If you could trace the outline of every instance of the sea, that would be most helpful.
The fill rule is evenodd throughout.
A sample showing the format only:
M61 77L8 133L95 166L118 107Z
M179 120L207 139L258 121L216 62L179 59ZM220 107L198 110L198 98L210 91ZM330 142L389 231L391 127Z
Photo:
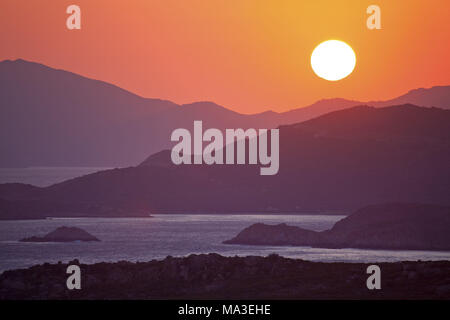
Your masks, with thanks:
M168 256L180 257L192 254L217 253L226 256L245 256L249 255L264 256L275 253L286 257L325 262L379 262L445 260L450 260L450 252L347 249L331 249L285 246L266 246L228 245L221 242L232 238L246 227L258 222L269 224L283 223L317 231L329 229L346 215L313 214L309 212L300 212L296 214L187 214L157 214L147 218L51 218L43 220L30 220L0 221L0 271L29 267L36 264L66 262L77 259L82 263L92 264L97 262L134 261L149 261L155 259L163 259ZM63 181L80 175L100 170L102 168L28 168L20 173L20 169L4 169L0 170L0 182L24 182L42 186ZM45 243L18 242L21 238L43 235L61 226L75 226L83 229L100 239L100 242ZM7 177L2 176L6 171Z

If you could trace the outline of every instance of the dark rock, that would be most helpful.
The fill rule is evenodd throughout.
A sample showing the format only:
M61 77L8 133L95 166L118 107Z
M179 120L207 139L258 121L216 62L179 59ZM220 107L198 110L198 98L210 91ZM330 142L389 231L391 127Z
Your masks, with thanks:
M276 225L254 224L240 232L235 238L223 242L229 244L264 245L288 245L333 248L359 248L405 250L450 250L450 207L415 204L389 204L366 207L337 222L332 229L321 232L317 232L283 224Z
M225 257L218 255L203 254L180 258L167 258L163 260L137 263L99 263L91 265L80 264L82 272L82 289L70 291L66 287L66 272L67 264L52 264L40 265L25 269L7 271L0 275L0 300L29 299L403 299L450 299L450 261L378 263L382 271L383 289L378 292L367 289L365 281L367 277L366 270L369 264L363 263L323 263L284 258L277 255L266 257ZM440 271L439 275L417 272L421 268ZM403 276L405 263L411 267L406 276ZM416 273L414 277L408 278L410 272Z
M440 295L449 295L450 293L450 284L445 284L447 285L442 285L437 287L436 289L436 293Z
M60 227L44 236L41 237L37 236L22 239L19 241L26 242L61 242L84 241L100 241L99 239L82 229L75 227L68 227L62 226L64 227Z
M223 242L227 244L241 244L239 243L262 245L312 245L315 243L320 235L316 232L284 224L272 225L268 225L260 223L256 223L245 229L234 238Z

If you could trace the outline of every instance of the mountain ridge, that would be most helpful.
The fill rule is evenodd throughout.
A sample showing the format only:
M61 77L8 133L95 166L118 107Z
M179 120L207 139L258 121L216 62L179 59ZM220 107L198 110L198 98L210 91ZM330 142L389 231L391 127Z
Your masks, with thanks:
M0 198L10 202L4 204L6 212L0 209L0 216L5 213L9 218L28 212L29 202L33 201L33 214L37 217L58 215L97 216L146 216L150 213L179 212L207 212L211 213L248 212L289 212L339 210L344 211L353 210L371 204L394 202L416 202L450 206L448 195L450 191L450 139L449 135L450 111L434 108L415 107L407 105L382 108L356 107L341 111L299 124L280 126L280 168L278 174L271 176L259 176L259 165L175 165L171 163L169 150L147 156L140 166L102 171L66 181L44 188L36 188L17 185L0 185ZM337 133L324 134L321 126L324 119L333 125ZM354 118L367 119L362 127L351 127ZM424 129L419 140L416 136L414 128ZM25 209L14 211L12 200Z
M312 105L280 113L271 110L251 115L237 113L213 102L203 101L180 105L167 100L144 98L110 83L81 76L71 72L53 68L37 63L20 59L0 61L0 167L55 166L90 166L123 167L137 164L149 155L172 146L170 135L175 128L191 128L194 120L202 120L205 128L212 127L220 129L231 128L274 128L280 125L302 122L332 111L344 109L361 103L340 98L321 100ZM450 85L436 89L450 92ZM450 93L446 99L450 101Z

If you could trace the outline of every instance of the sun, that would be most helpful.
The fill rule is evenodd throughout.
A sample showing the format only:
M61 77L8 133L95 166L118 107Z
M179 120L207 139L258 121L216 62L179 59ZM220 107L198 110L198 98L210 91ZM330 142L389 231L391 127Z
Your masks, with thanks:
M330 81L336 81L344 78L351 74L355 67L356 63L356 56L353 50L349 45L342 41L336 40L328 40L319 44L313 51L311 57L311 66L317 76Z

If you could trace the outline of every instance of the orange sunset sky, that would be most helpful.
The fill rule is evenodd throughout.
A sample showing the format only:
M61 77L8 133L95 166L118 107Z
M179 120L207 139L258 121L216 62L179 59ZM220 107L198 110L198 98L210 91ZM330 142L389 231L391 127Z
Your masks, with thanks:
M109 82L145 97L168 99L177 103L210 100L241 113L253 113L268 110L282 111L307 105L323 98L340 97L364 101L389 99L402 94L413 88L450 84L450 0L407 1L393 0L320 1L206 0L122 0L0 0L0 60L22 58ZM357 58L356 68L350 76L340 81L330 82L316 76L310 67L310 55L315 46L328 39L341 39L353 47ZM72 4L80 5L82 14L82 30L66 30L66 7ZM372 4L380 5L382 30L369 30L366 26L366 8Z

